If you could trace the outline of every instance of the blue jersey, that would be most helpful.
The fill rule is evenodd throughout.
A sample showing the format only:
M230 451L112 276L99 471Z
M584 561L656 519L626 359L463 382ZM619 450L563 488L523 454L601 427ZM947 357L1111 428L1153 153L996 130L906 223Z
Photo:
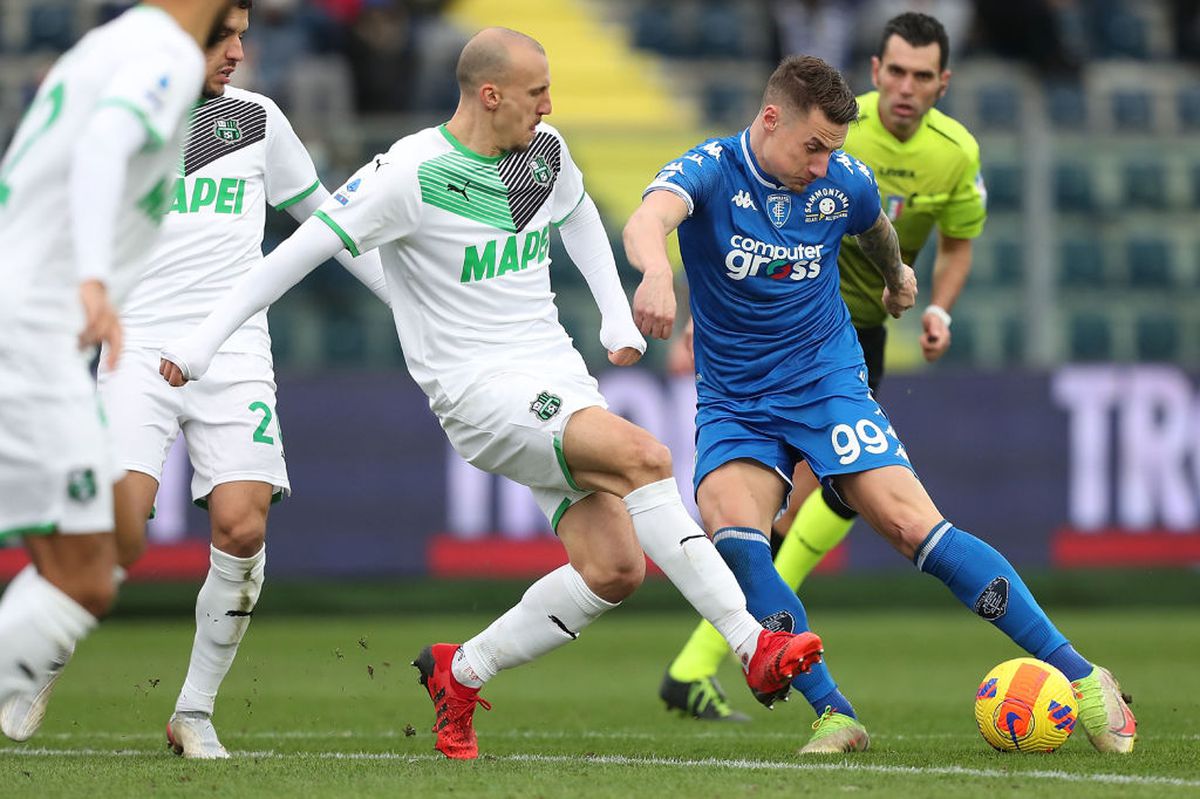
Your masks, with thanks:
M670 190L686 201L690 215L677 230L690 289L699 398L748 397L792 390L798 385L861 362L863 356L839 290L838 253L842 236L862 233L874 224L881 210L878 189L871 169L842 151L833 151L826 177L811 183L803 193L793 193L761 169L750 151L748 129L739 135L706 141L665 166L645 191Z

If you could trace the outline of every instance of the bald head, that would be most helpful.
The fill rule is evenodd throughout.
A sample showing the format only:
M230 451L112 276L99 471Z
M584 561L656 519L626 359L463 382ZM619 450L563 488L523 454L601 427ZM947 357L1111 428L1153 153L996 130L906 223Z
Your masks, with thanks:
M465 95L473 93L486 82L499 83L505 80L512 65L514 52L520 49L530 49L544 55L544 49L535 39L517 31L500 27L486 28L476 34L464 47L457 64L456 77L461 92Z

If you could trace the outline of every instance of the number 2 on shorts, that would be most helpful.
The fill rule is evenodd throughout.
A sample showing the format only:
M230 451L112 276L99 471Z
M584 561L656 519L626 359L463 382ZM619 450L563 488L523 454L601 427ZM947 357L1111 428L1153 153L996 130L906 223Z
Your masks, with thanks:
M267 434L267 429L273 419L273 415L269 406L265 403L261 401L256 401L247 406L250 411L262 414L262 418L253 435L253 442L271 445L275 443L274 438Z
M885 433L870 419L860 419L853 428L848 424L838 424L832 429L831 436L832 446L842 465L847 465L859 459L863 449L872 454L879 454L888 450L888 442Z

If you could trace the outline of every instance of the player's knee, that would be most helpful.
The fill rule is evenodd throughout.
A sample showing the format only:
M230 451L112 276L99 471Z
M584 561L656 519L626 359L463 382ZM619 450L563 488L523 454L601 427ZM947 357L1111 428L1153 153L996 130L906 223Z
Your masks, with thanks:
M645 575L645 558L638 549L637 557L625 557L615 558L603 564L594 564L583 574L585 582L596 595L608 602L620 602L632 595L643 582Z
M897 507L890 510L879 523L877 529L906 558L911 558L931 529L931 525L924 515L903 507Z
M124 569L128 569L140 559L146 548L145 536L139 533L132 535L121 535L118 530L117 541L117 562Z
M627 445L624 452L625 470L628 479L637 487L668 478L673 475L671 455L669 449L647 432L640 429L637 434Z
M219 550L235 557L244 558L251 557L261 550L265 542L266 520L254 513L212 519L213 544Z
M117 593L116 582L111 568L93 568L71 576L66 585L59 585L60 589L96 618L101 618L107 615L115 600Z

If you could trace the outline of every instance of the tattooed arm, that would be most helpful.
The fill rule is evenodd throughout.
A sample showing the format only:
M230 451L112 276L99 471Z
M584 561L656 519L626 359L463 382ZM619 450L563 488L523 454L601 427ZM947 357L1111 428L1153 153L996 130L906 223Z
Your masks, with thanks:
M882 300L885 308L892 317L898 318L915 304L917 289L915 275L911 267L903 263L896 232L882 210L872 227L856 237L865 255L884 277L885 285Z

